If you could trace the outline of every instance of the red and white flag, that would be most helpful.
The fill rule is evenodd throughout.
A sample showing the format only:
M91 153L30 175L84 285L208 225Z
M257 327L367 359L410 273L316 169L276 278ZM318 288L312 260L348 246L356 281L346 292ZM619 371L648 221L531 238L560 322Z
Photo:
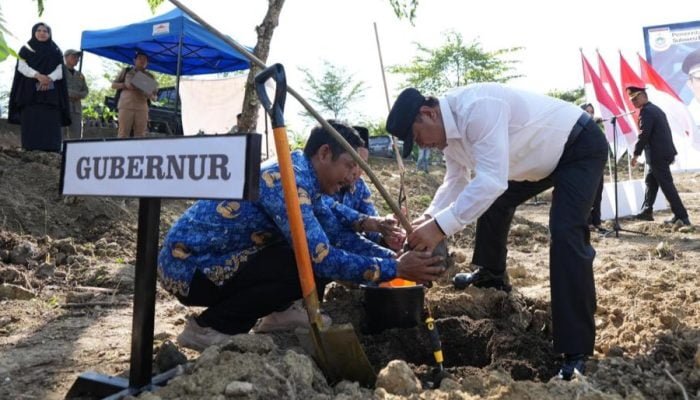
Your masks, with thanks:
M620 130L625 140L628 150L633 150L637 139L638 132L636 120L632 119L632 115L636 114L636 109L633 107L628 109L623 99L624 98L613 76L599 52L597 52L598 56L598 63L601 81L609 93L622 114L629 114L617 119L624 119L627 123L629 130L625 131L620 124Z
M626 88L631 86L638 87L646 87L645 83L631 67L623 56L621 52L619 54L620 58L619 62L620 66L620 71L621 85L622 89L625 93L623 100L627 109L631 111L636 109L632 102L626 94ZM639 115L638 112L632 115L637 127Z
M623 113L612 98L605 88L601 80L593 69L581 51L584 82L584 89L587 100L593 104L596 109L598 109L604 121L605 134L611 147L617 149L616 158L619 160L627 146L626 142L623 138L622 132L630 132L631 128L625 119L616 119L616 128L611 123L613 117Z
M678 95L662 77L658 73L641 55L637 54L639 59L640 65L641 79L646 83L651 85L658 90L663 92L667 94L682 104L682 101Z

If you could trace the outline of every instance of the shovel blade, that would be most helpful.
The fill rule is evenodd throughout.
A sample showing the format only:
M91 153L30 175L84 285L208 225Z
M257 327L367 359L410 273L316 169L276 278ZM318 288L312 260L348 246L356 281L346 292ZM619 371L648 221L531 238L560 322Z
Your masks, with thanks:
M344 380L359 382L363 387L373 388L376 380L376 374L365 353L351 324L345 324L319 328L316 324L312 324L311 329L297 329L295 333L305 351L313 356L331 384Z

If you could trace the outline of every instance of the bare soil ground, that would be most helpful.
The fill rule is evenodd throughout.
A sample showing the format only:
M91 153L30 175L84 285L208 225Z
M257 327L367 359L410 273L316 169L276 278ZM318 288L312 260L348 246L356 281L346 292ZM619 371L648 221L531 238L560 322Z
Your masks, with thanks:
M421 326L408 329L392 329L373 335L363 333L362 292L342 286L330 287L324 307L337 323L352 322L371 362L378 372L393 360L405 360L410 368L407 384L395 375L371 391L346 381L330 386L311 359L305 356L293 334L239 335L228 346L211 348L201 354L171 345L189 313L198 311L182 307L174 298L158 288L155 327L156 372L164 371L181 362L180 375L159 391L140 395L145 399L303 398L320 399L408 398L421 399L609 399L624 398L645 399L700 398L700 234L693 228L666 226L660 222L670 214L660 211L655 222L622 221L625 228L645 232L645 236L621 232L620 238L592 236L598 254L594 266L598 297L596 354L588 364L587 376L572 382L551 381L557 370L559 356L552 353L549 308L548 234L548 194L543 195L544 204L519 207L509 238L509 271L514 290L510 295L490 289L454 290L447 278L435 284L427 293L442 339L446 368L453 378L444 380L439 388L432 388L431 373L434 364L426 330ZM0 361L0 399L62 399L80 372L91 370L108 375L128 376L131 332L137 201L129 199L64 198L58 194L59 155L18 151L0 140ZM422 211L445 173L438 165L429 174L411 173L407 183L411 209ZM700 173L676 174L677 185L692 220L700 218ZM449 275L469 269L473 240L473 227L452 239ZM372 160L371 165L392 193L397 193L398 178L394 164L386 160ZM162 208L161 237L190 202L165 200Z

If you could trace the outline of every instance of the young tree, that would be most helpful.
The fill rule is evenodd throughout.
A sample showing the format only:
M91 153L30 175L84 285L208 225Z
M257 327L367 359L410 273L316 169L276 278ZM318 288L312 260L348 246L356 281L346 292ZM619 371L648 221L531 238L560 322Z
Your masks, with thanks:
M264 63L268 59L273 32L279 22L279 17L285 0L268 0L268 9L266 14L263 19L262 23L255 28L257 33L257 42L253 50L253 54ZM258 116L259 102L255 88L254 77L261 69L252 63L248 74L245 89L241 121L239 125L240 130L246 132L254 132L256 128ZM153 12L165 0L163 0L147 0Z
M403 74L407 76L404 86L411 86L430 94L439 95L452 88L476 82L505 82L523 75L513 73L514 66L518 61L506 57L522 49L521 47L501 49L491 52L482 50L480 43L476 40L469 44L464 43L461 34L453 31L445 33L446 43L439 47L432 49L416 43L418 54L409 65L392 66L388 70L393 73Z
M555 89L548 92L547 95L553 97L558 98L562 100L576 104L580 104L584 102L585 96L584 87L579 87L579 88L567 90L561 90Z
M279 17L285 0L268 0L268 10L261 24L256 27L257 37L257 42L252 53L264 63L265 63L269 55L271 41L274 30L279 25ZM251 67L247 78L244 97L241 121L239 129L244 132L255 132L258 118L258 111L260 104L255 87L255 75L262 70L251 62Z
M298 68L304 75L304 82L306 89L312 96L309 100L321 109L320 114L327 112L334 119L348 117L353 114L349 111L349 105L363 97L363 95L367 88L363 81L354 81L352 74L348 74L344 68L336 66L327 61L323 61L323 69L320 79L316 79L315 74L307 68ZM307 113L302 114L306 116L311 116Z

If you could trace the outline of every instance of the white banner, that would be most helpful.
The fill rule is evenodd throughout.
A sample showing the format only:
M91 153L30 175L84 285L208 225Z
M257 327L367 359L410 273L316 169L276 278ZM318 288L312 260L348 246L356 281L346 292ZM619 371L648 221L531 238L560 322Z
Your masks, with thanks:
M244 98L247 74L239 76L219 79L195 79L188 77L182 78L180 82L180 92L182 112L183 135L196 135L199 131L206 134L227 133L237 123L236 118L237 114L241 112ZM261 106L258 112L257 133L265 133L269 131L269 142L262 143L262 154L264 159L275 157L276 153L271 129L265 126L265 111ZM272 79L265 84L269 88L275 88Z
M257 197L260 160L260 134L232 135L88 141L64 141L64 148L61 181L61 194L68 195L111 196L175 198L248 199Z
M641 210L642 203L644 199L645 188L645 184L643 180L619 181L617 186L618 198L618 217L623 217L632 216L638 214ZM615 192L613 183L605 183L601 203L601 220L609 220L615 218ZM657 197L653 207L655 211L668 209L668 204L660 188Z

